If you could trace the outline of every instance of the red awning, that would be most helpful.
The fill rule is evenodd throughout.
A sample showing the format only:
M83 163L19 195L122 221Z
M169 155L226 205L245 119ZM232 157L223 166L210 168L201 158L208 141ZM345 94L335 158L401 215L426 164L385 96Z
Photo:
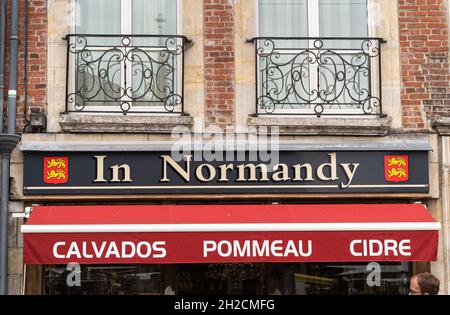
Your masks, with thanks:
M121 263L144 263L149 264L170 263L277 262L400 261L434 261L437 257L438 232L441 223L437 223L422 204L358 204L354 205L131 205L99 206L49 206L33 207L30 218L22 228L24 235L24 264L60 264L74 262L90 264Z

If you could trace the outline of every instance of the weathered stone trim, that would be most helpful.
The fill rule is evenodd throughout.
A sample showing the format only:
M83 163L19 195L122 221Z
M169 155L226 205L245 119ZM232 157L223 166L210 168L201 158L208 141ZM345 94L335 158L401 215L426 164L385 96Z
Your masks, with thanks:
M368 118L344 118L290 117L264 117L261 116L257 117L250 117L247 124L252 127L278 127L280 135L343 135L356 136L360 135L371 136L379 136L388 135L391 130L391 119L378 117Z
M441 135L446 136L450 136L450 117L439 117L441 118L437 118L432 121L432 128L433 128Z
M44 141L28 140L23 142L20 148L21 151L38 151L67 152L65 151L88 152L98 151L107 152L121 152L125 151L134 152L146 152L151 151L156 152L167 151L171 151L175 144L188 150L200 151L207 150L248 150L252 148L254 143L248 140L231 142L217 141L195 141L191 142L165 141ZM383 138L374 139L368 142L363 140L359 141L338 139L334 142L307 142L300 140L290 140L286 141L282 140L275 142L267 142L268 148L277 146L277 149L281 151L335 151L395 151L399 150L418 151L430 151L432 148L427 138L417 134L415 138L396 135L393 135L387 139Z
M100 133L104 132L109 133L171 133L173 129L178 126L183 126L190 127L192 124L192 117L188 116L175 116L163 115L159 116L139 115L117 115L70 113L60 114L59 122L64 132L79 133Z

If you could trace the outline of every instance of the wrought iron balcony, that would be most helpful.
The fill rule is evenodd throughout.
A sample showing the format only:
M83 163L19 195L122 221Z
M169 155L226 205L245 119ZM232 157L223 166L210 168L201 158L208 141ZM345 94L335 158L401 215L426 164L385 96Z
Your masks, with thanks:
M183 114L184 60L184 52L186 44L190 42L185 36L146 35L102 35L70 34L65 37L67 44L66 112L91 112L114 113L149 113L156 114L160 113Z
M381 43L385 42L379 38L278 38L258 37L250 40L255 43L256 67L256 110L255 115L355 115L382 115L381 66Z

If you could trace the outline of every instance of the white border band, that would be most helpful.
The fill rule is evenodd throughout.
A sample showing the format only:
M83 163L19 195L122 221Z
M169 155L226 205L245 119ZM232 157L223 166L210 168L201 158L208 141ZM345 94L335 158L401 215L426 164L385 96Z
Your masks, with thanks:
M441 229L441 224L438 222L399 222L363 223L353 222L351 223L238 223L216 224L78 224L44 225L24 225L20 228L22 233L121 233L140 232L144 233L171 232L258 232L291 232L336 231L437 231Z

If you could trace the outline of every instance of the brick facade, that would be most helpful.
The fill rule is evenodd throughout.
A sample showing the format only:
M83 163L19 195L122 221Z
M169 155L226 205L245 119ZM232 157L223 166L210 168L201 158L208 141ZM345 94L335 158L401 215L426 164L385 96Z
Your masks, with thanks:
M205 127L215 125L223 129L227 126L234 125L235 117L235 63L234 40L234 11L233 2L228 0L204 0L204 53L205 85Z
M425 113L429 116L450 116L450 90L448 23L447 0L399 0L399 24L400 32L402 89L401 94L403 128L418 130L426 128ZM222 128L235 123L235 70L233 2L228 0L204 0L205 118L206 126L217 125ZM46 95L46 58L47 14L46 1L42 0L29 1L28 77L28 115L31 108L37 108L41 111L45 111ZM24 116L24 60L25 38L25 0L20 0L19 17L19 60L17 118L18 132L22 132L23 127L26 123ZM5 76L5 95L7 94L7 76ZM7 45L6 56L8 61L9 46ZM8 71L6 62L5 75ZM9 30L9 19L7 25Z
M46 96L46 58L47 54L46 50L47 46L47 1L43 0L34 0L29 2L28 31L28 86L28 100L27 111L28 119L31 108L38 108L40 112L45 112ZM24 99L24 68L25 46L25 0L19 0L19 19L18 23L19 29L19 45L18 68L17 95L17 132L22 134L26 121L24 114L24 108L25 104ZM7 15L7 40L5 70L5 108L7 103L8 77L9 47L10 11L9 2L8 0Z
M402 110L402 119L403 127L407 129L426 129L426 117L445 116L450 115L450 87L449 83L450 79L448 53L449 55L448 23L447 0L399 0L399 22L401 57L401 66L402 88L401 92Z

